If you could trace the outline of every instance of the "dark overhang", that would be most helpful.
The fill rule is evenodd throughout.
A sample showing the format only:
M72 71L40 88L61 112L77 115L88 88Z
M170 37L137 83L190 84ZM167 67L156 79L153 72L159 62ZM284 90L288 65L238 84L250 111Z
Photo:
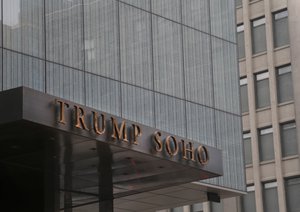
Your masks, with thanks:
M60 183L59 190L94 196L99 195L100 186L104 189L105 185L99 184L99 178L112 178L113 192L114 199L133 194L185 183L214 177L222 175L222 158L221 151L215 148L204 145L137 123L114 116L85 106L24 87L0 92L0 159L1 163L44 170L47 166L44 159L42 163L38 158L44 158L53 165L47 170L60 179L65 179L67 175L73 181L70 185L64 180ZM107 173L111 172L111 176Z

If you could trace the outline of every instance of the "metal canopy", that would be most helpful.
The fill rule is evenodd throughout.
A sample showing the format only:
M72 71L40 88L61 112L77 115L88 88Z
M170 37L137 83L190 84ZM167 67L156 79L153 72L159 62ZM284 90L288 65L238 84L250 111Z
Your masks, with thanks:
M119 198L155 190L222 175L222 164L220 151L211 147L207 147L210 152L210 163L206 166L193 163L174 157L170 158L165 155L151 154L149 144L129 146L120 141L109 141L95 136L86 131L75 129L70 125L57 123L57 108L54 104L55 97L27 88L21 87L0 93L0 135L0 164L7 178L12 177L16 174L29 173L33 170L41 174L48 183L49 190L58 191L64 199L70 200L59 205L59 208L74 207L99 201L99 195L103 198ZM147 132L155 129L143 126L146 130L145 136L149 136ZM110 195L109 187L113 188ZM87 110L93 110L83 106ZM119 121L123 119L116 117ZM142 140L148 138L141 137Z

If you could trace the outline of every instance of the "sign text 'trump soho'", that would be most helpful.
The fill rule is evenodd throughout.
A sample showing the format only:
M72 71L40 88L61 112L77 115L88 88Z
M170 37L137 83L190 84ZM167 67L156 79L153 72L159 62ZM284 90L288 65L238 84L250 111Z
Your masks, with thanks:
M151 142L151 146L152 150L150 152L154 154L161 154L168 158L178 157L182 160L184 160L201 165L207 165L209 161L209 152L207 147L197 143L188 142L181 138L161 132L152 128L136 124L129 121L89 109L83 107L78 105L69 103L63 100L56 99L55 101L57 108L57 120L60 125L73 125L71 127L76 130L84 131L95 136L105 136L106 140L116 143L118 140L123 147L125 143L128 146L142 145L145 142Z

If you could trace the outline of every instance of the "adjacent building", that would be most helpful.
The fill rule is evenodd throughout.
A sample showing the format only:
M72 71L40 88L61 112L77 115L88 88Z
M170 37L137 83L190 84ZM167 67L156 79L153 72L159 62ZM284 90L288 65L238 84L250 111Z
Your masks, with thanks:
M154 211L170 208L174 210L215 211L239 202L236 198L230 199L230 204L224 206L225 199L245 194L245 181L243 152L235 19L235 0L12 0L1 0L0 55L1 64L0 85L1 91L0 146L1 182L0 186L2 206L10 206L12 211L64 211L68 212L97 211ZM282 82L290 76L289 65L281 64ZM141 142L149 142L154 138L156 152L150 151L148 146L134 146ZM111 137L101 137L105 130L105 125L113 131ZM293 130L293 117L281 130ZM131 136L127 137L125 123L130 125ZM218 158L215 169L210 169L210 163ZM198 159L191 152L193 146L197 149ZM273 128L265 128L263 132L269 135ZM251 131L251 139L256 132L244 125L245 129ZM259 78L264 82L267 72ZM295 148L286 148L287 154ZM144 141L137 140L148 134ZM268 144L266 140L265 150L269 151ZM149 131L154 132L154 137L150 137ZM286 181L287 186L295 181ZM164 135L165 148L161 140ZM14 117L12 111L19 111ZM246 57L251 57L246 49ZM22 86L29 87L10 90ZM292 156L291 161L299 160ZM196 159L201 162L195 166ZM242 76L246 72L241 68ZM244 122L249 118L245 114ZM260 86L265 89L265 82ZM55 113L57 120L53 121Z
M243 126L243 132L246 178L248 194L240 198L240 207L235 211L252 212L268 212L272 211L285 212L299 211L300 207L299 199L300 191L300 175L299 154L300 146L299 137L300 129L299 98L300 100L299 85L299 32L300 20L299 13L300 5L298 0L236 0L236 7L237 35L240 78L241 99Z

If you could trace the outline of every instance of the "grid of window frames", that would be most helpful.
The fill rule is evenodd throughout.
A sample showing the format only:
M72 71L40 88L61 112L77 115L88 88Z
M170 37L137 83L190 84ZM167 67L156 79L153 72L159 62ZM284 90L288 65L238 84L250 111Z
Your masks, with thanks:
M277 82L277 95L278 103L284 103L282 102L292 101L294 97L293 93L292 74L292 69L290 64L276 68Z
M279 104L285 102L292 101L294 97L292 80L291 65L289 64L276 68L277 82L277 97ZM273 13L273 34L274 48L277 48L289 45L288 12L287 8ZM290 156L298 154L298 146L296 130L296 123L293 121L280 124L280 131L282 155L284 157ZM266 51L266 41L265 16L251 21L252 54L257 54ZM268 72L255 74L255 85L256 107L257 109L269 106L270 102ZM285 179L285 185L287 212L296 212L300 211L300 204L299 200L300 192L300 177ZM261 129L258 130L259 138L259 149L260 161L265 161L274 159L273 135L273 131L272 127ZM270 211L275 212L279 211L278 203L277 182L263 183L264 211L268 212ZM242 196L242 212L255 212L256 210L254 190L254 186L247 186L247 195ZM237 29L238 59L245 57L244 24L238 24ZM245 162L246 165L252 163L251 146L251 139L249 131L243 133ZM244 94L247 90L247 78L240 78L241 94L241 98L242 112L248 111L248 95ZM242 0L236 0L236 7L242 6ZM250 3L256 0L249 0Z
M276 48L284 46L289 45L289 40L288 17L288 13L287 8L273 13L273 35L274 47ZM266 51L266 33L265 24L266 20L264 16L251 21L252 43L252 53L255 54ZM238 53L239 59L245 57L244 48L245 50L244 43L244 25L240 23L237 27L237 35ZM242 6L242 0L236 0L236 7Z
M261 163L263 161L273 160L274 159L274 155L273 136L273 129L272 127L268 127L268 128L259 129L258 131L259 137L258 135L259 141L259 155Z
M296 128L296 124L293 120L292 122L284 123L280 124L280 131L281 143L282 157L292 156L293 155L297 155L298 153L298 149Z
M257 109L266 107L270 105L269 80L269 75L268 71L267 71L256 74L255 75L255 84L256 82L255 89L256 107Z

